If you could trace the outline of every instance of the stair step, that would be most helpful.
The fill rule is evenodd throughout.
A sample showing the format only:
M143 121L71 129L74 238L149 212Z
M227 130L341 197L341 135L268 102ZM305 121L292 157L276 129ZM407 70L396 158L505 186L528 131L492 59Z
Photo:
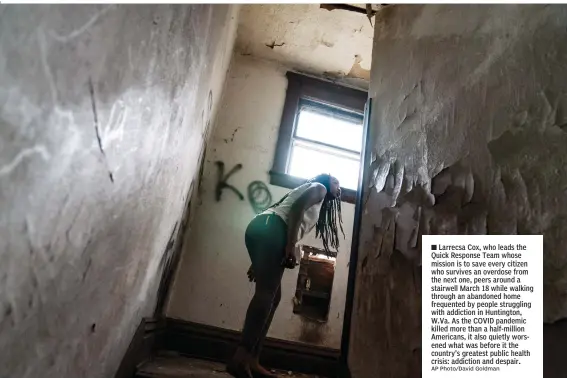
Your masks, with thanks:
M143 364L138 368L137 377L160 378L213 378L230 378L231 376L226 373L224 365L218 363L182 357L157 357Z
M233 378L225 370L225 365L220 363L180 356L160 356L139 366L137 371L136 378ZM318 378L315 376L311 376L288 372L278 372L282 377L297 378Z

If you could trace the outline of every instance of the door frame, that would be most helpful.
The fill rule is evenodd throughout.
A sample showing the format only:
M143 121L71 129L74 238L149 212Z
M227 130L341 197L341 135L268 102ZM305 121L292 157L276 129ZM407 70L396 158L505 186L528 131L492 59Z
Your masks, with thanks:
M363 199L365 195L365 184L367 181L368 171L367 167L370 167L370 124L372 105L372 98L369 97L365 105L363 137L362 157L360 166L358 188L356 198L350 254L345 305L344 312L343 326L341 338L340 355L340 364L341 368L339 374L340 378L350 378L351 375L348 363L349 351L351 338L350 336L355 295L355 289L358 260L358 255L360 243L360 235L363 207Z

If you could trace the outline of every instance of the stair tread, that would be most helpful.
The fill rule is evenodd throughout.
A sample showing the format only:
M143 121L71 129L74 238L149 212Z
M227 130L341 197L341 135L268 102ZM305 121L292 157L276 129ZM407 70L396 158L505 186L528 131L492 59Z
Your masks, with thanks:
M160 356L142 364L138 369L137 373L137 377L157 378L233 378L225 370L225 365L221 363L203 360L180 356ZM318 378L315 376L311 376L297 373L283 372L279 372L282 377L299 378Z
M225 368L222 364L214 362L183 357L177 356L169 357L157 357L141 365L138 369L137 376L142 377L169 378L177 377L182 378L207 378L211 377L220 378L228 378L231 376L225 372Z

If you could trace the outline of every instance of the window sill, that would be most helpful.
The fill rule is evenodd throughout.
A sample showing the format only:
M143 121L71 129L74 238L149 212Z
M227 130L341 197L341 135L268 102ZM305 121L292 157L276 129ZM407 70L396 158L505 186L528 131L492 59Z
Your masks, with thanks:
M294 189L303 184L307 181L307 180L285 174L280 172L270 171L270 184L290 189ZM341 201L349 203L354 204L356 203L357 191L351 189L341 188Z

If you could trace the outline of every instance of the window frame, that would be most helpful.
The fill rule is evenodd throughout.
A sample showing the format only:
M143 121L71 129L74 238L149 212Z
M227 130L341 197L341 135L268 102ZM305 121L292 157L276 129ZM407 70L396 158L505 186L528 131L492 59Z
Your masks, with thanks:
M286 74L288 85L278 136L274 160L270 173L270 184L291 189L295 188L303 184L307 180L289 175L286 172L290 158L292 145L295 135L295 127L302 101L310 101L337 108L338 111L342 111L358 113L363 119L368 95L366 91L343 86L327 81L289 71ZM355 204L357 190L341 188L341 201ZM331 146L332 148L341 149L340 147ZM362 165L362 154L359 161ZM365 141L361 141L362 146Z

